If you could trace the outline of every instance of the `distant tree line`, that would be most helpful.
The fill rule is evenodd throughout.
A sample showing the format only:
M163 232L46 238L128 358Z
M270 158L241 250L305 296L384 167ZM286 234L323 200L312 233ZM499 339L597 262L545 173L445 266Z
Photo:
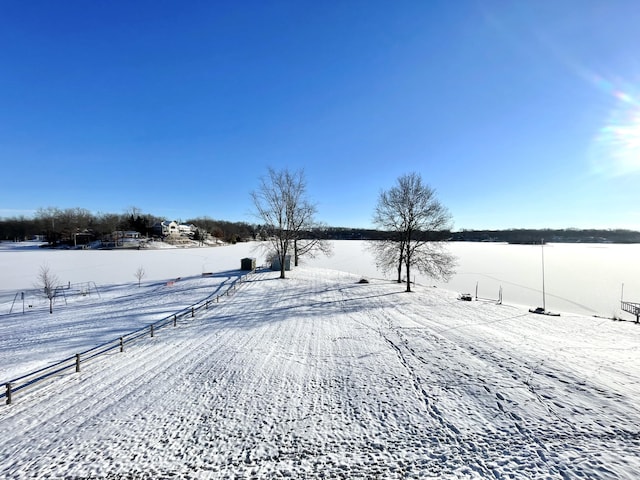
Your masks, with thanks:
M255 240L259 238L261 227L257 225L251 224L244 222L235 222L220 220L215 220L205 216L189 219L183 223L196 225L201 230L212 236L228 243L235 243L250 240Z
M102 213L94 214L83 208L60 209L53 207L39 208L32 217L20 216L0 218L0 240L9 241L19 241L39 237L51 244L74 244L74 234L83 234L80 244L90 240L100 240L118 230L131 230L139 232L143 237L150 237L154 235L152 228L154 224L167 219L150 214L143 213L140 209L133 207L122 213ZM421 232L422 237L434 240L469 241L474 242L539 243L543 238L545 242L568 243L640 243L640 232L622 229L508 229L506 230L465 230L454 232L447 230L435 232ZM184 223L194 224L203 232L228 243L234 243L250 239L259 240L266 240L272 233L267 226L247 223L217 220L207 217L188 218ZM299 231L299 238L330 240L388 240L391 234L386 231L372 229L341 227L318 226L313 228L304 228Z
M387 240L391 239L395 236L394 232L382 230L341 227L324 227L303 233L310 238L314 237L331 240ZM450 240L452 233L448 230L436 231L416 232L420 239L424 239L436 241Z
M108 237L117 231L137 231L144 237L154 237L153 225L168 219L143 212L135 206L120 214L112 213L101 213L95 214L86 209L77 207L64 209L53 207L39 208L32 217L20 216L0 218L0 241L20 241L39 237L51 245L82 244ZM207 217L186 219L183 223L197 225L200 236L207 234L230 243L257 238L260 227L243 222L232 222L212 219Z
M455 241L492 242L503 242L515 244L534 244L539 243L543 240L548 243L640 243L640 232L622 229L614 229L610 230L602 229L510 229L506 230L464 230L450 234L450 240Z
M39 237L52 245L72 243L80 236L82 243L101 238L119 230L134 230L144 235L150 235L152 224L163 219L151 215L143 214L138 208L132 208L128 211L121 214L109 213L102 213L94 214L86 209L78 207L74 208L60 209L55 207L39 208L32 217L20 216L0 219L0 239L15 241L25 240Z
M441 240L479 242L502 242L516 244L539 244L543 239L545 243L640 243L640 232L631 230L619 229L608 230L604 229L508 229L506 230L465 230L454 232L446 230L431 232L420 232L423 238L431 240ZM337 227L329 227L315 231L305 233L326 239L337 240L388 240L391 233L381 230Z

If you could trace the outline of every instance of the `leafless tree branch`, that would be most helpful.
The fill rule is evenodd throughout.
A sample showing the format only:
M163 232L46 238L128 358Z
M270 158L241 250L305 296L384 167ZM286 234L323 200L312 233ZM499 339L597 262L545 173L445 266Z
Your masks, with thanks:
M401 279L401 273L404 265L407 281L407 292L411 291L410 276L411 267L415 267L421 272L437 278L447 279L454 273L456 258L447 252L445 247L431 233L450 229L451 217L448 211L437 199L434 190L422 182L421 176L415 172L398 178L396 185L386 191L381 192L374 212L373 221L380 229L389 232L389 240L374 244L370 247L375 254L377 267L388 272L394 265L397 269L399 283Z

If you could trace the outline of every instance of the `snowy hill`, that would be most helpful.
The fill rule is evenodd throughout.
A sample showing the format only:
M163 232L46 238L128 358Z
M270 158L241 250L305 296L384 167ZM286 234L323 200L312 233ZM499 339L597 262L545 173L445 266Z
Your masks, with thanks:
M166 329L118 353L109 354L78 373L68 374L18 398L11 406L0 405L0 476L11 478L451 478L635 478L640 468L640 341L640 329L634 324L581 316L543 317L512 306L457 301L454 293L421 286L408 295L396 284L377 280L359 285L359 277L331 270L304 267L293 270L288 280L278 280L278 272L260 272L213 308L174 329ZM68 312L86 308L115 310L107 333L90 323L85 336L110 335L194 301L195 296L209 294L227 279L185 279L190 288L170 290L158 287L129 303L119 295L66 307ZM72 322L87 316L65 313L67 324L57 326L77 338L84 328ZM19 351L20 339L12 344L3 337L3 361ZM54 331L51 336L56 356L68 347ZM43 329L53 331L55 322L43 321ZM16 366L5 367L5 373L18 371Z

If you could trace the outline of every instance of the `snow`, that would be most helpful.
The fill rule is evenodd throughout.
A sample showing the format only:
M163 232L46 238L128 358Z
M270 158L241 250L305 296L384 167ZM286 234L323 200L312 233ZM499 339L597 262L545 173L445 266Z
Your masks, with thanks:
M625 316L620 310L621 287L624 283L624 298L630 301L640 302L640 263L640 244L548 244L544 246L546 295L547 308L554 311L606 316ZM500 243L452 242L448 244L450 250L458 259L457 272L449 282L435 281L414 271L411 280L424 285L431 285L475 295L477 284L479 297L496 299L501 286L505 303L536 307L542 305L542 276L541 247L537 245L512 245ZM378 278L383 277L375 268L375 260L364 247L366 242L346 241L336 243L336 254L330 258L320 257L309 262L309 265L326 268L336 268L360 275Z
M11 293L11 299L15 293L27 289L33 289L41 266L47 265L63 284L71 283L94 282L99 285L137 281L133 275L139 266L145 268L145 281L159 281L179 277L185 277L213 271L233 270L239 268L241 258L248 256L255 257L261 255L256 243L242 243L220 247L190 248L177 248L161 242L153 243L164 246L152 249L134 250L55 250L44 248L38 248L38 244L27 242L15 244L10 242L0 242L0 266L4 274L0 277L0 292Z
M368 284L357 283L364 272L351 273L309 265L293 269L286 280L277 279L279 272L259 271L212 307L125 348L88 363L79 373L68 373L15 397L12 405L0 405L0 477L9 478L339 478L351 479L496 478L503 479L636 478L640 467L640 329L636 324L574 314L551 317L533 315L522 306L457 301L457 292L420 284L408 295L403 286L371 276ZM22 372L146 325L222 290L237 280L240 257L251 256L247 245L194 250L192 264L176 262L177 270L162 279L157 277L173 262L165 257L162 266L144 264L152 272L139 289L133 275L141 257L121 252L100 252L109 262L85 256L92 265L110 264L91 272L94 278L111 278L112 284L99 287L102 293L55 305L53 316L44 308L0 317L0 380L5 381ZM6 257L35 253L33 264L40 265L40 252L7 253ZM216 275L201 276L202 261L216 262L206 269ZM80 263L68 263L69 277L80 271ZM181 276L172 286L166 282Z

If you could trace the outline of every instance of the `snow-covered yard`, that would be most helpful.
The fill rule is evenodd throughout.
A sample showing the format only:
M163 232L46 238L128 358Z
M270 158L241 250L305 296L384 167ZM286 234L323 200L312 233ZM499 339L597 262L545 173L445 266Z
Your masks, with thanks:
M16 398L11 406L0 405L0 475L9 478L398 478L636 478L640 467L640 329L636 324L581 316L548 317L529 314L524 308L480 302L459 302L454 292L418 285L413 294L404 294L402 286L381 280L359 285L359 276L327 269L300 267L282 281L275 272L258 272L228 297L190 321L95 361L78 373L70 373ZM184 288L130 286L121 294L65 306L70 324L56 326L45 314L40 316L56 357L78 346L61 341L66 335L105 338L206 296L229 280L226 276L184 278ZM3 376L20 369L6 360L18 354L30 327L11 340L2 335ZM114 313L108 322L94 322L82 309Z

